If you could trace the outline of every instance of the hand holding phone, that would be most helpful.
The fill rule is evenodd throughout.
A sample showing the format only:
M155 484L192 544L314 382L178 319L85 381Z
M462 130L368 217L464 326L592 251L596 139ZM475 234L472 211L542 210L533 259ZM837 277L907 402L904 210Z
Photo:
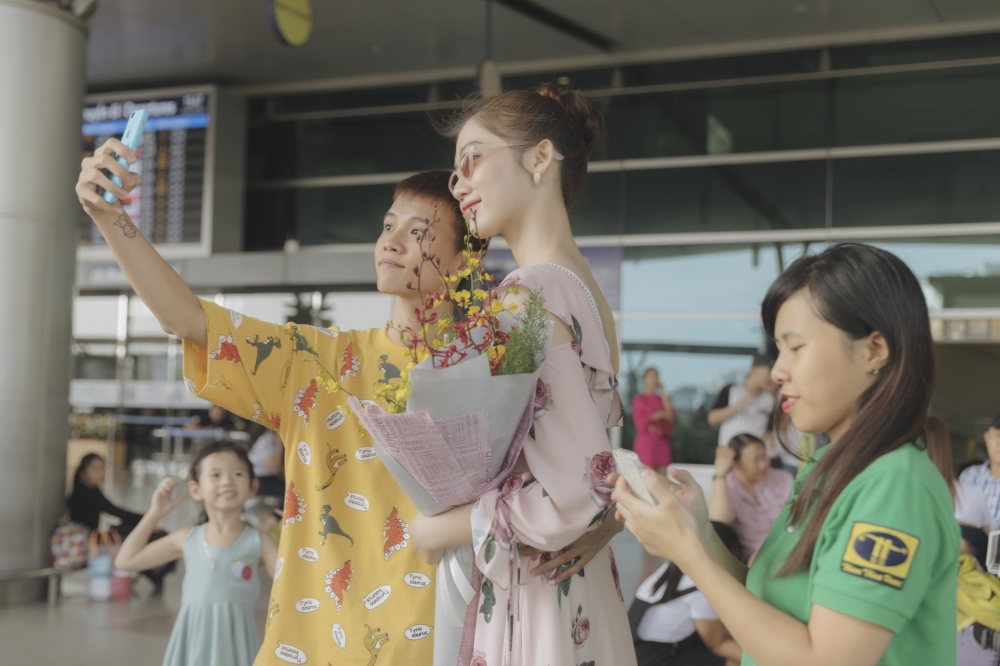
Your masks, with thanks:
M149 112L143 108L132 113L130 117L124 133L121 140L124 145L134 152L136 151L141 141L144 127L149 117ZM105 190L103 197L106 202L110 204L116 204L117 198L109 191ZM115 154L115 159L123 168L128 169L129 165L125 158ZM110 180L116 185L120 187L124 185L117 175L110 174Z
M642 479L641 472L644 467L637 454L632 451L624 449L614 449L612 453L619 472L626 480L632 493L649 504L656 506L658 502L647 489Z

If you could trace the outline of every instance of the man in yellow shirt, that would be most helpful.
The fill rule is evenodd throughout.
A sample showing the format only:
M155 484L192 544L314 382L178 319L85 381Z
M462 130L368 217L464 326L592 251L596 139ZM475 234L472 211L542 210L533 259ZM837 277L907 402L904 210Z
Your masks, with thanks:
M285 445L286 494L277 562L264 637L255 666L334 663L354 666L429 665L433 660L434 572L409 545L407 522L416 511L374 453L371 440L345 404L349 396L372 401L376 387L397 381L409 358L396 329L416 326L412 314L423 305L417 286L425 293L440 288L437 270L425 270L422 284L416 274L427 246L440 261L440 270L454 272L460 267L465 225L458 205L448 189L449 172L426 172L398 184L375 251L378 290L395 296L390 327L348 332L296 324L268 324L198 299L145 239L119 206L105 203L97 188L107 188L121 197L139 184L139 177L121 168L109 154L113 151L132 163L135 155L114 138L85 161L76 190L82 204L102 232L130 283L159 321L164 330L185 339L184 376L189 391L277 431ZM604 521L610 525L591 532L545 568L562 567L561 579L574 574L620 529L615 521ZM125 187L113 186L101 168L120 176Z

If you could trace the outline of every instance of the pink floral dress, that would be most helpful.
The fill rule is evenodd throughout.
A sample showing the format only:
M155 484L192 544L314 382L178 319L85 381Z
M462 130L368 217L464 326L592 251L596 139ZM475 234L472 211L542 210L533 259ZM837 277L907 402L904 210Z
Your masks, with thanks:
M529 573L540 561L518 555L521 544L558 554L588 530L594 529L612 513L611 490L604 479L614 466L605 428L620 425L623 412L607 344L595 302L582 281L569 270L549 263L522 267L509 275L504 286L519 281L523 287L542 290L548 311L566 323L574 333L575 341L551 347L536 390L533 433L524 443L524 453L530 472L510 478L503 487L483 495L472 508L472 528L479 583L473 644L466 638L462 653L472 666L632 666L636 663L628 620L622 597L615 560L610 547L604 549L576 575L556 585L557 570L541 577Z

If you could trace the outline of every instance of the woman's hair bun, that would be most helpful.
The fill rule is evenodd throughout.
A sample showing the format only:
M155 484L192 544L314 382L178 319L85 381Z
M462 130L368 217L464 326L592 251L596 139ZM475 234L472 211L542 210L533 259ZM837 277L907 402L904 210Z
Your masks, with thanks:
M604 122L603 115L580 91L561 88L551 83L543 83L535 90L538 94L552 99L559 103L568 114L575 122L583 140L585 155L588 159L601 139L604 131Z

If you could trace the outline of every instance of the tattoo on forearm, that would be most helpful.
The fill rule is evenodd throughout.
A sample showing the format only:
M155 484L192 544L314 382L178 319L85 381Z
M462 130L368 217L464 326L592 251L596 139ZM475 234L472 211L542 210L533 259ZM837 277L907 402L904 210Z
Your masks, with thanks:
M128 238L134 238L138 231L129 218L123 213L119 217L113 226L121 227L123 235Z

